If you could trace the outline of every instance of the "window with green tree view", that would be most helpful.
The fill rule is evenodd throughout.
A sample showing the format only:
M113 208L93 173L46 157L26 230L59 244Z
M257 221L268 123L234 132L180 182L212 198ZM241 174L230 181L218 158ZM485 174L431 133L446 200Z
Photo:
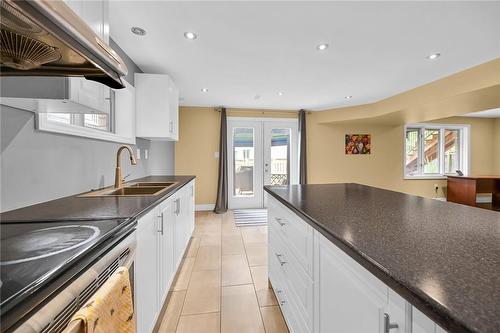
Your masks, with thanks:
M465 125L420 124L408 126L405 129L405 158L404 165L406 178L441 178L447 175L455 174L459 170L466 174L468 173L469 158L468 147L469 126Z

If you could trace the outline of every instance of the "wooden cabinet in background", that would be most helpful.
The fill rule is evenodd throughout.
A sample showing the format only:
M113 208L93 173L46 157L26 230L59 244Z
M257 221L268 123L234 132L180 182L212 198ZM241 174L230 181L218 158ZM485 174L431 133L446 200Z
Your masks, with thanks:
M447 201L458 203L470 206L491 209L500 211L500 176L479 176L475 177L461 176L447 176ZM477 194L492 194L492 199L491 203L477 203Z

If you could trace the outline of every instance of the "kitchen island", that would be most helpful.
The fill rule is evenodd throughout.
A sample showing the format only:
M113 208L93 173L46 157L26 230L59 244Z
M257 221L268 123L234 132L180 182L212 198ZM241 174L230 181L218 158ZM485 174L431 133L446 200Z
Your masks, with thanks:
M313 185L265 186L269 199L269 276L289 326L312 332L378 332L435 332L444 329L451 332L500 332L500 213L395 192L357 184L322 184ZM422 317L432 319L437 325L420 321ZM369 328L371 317L373 326Z

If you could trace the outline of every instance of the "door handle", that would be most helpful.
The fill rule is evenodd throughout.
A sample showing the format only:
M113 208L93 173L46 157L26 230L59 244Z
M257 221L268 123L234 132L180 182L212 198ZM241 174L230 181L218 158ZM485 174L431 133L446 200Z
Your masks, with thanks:
M179 198L175 200L176 204L176 209L175 214L178 215L180 214L180 198Z
M280 305L283 306L286 302L286 300L281 297L282 295L282 290L278 290L280 289L276 290L276 295Z
M160 230L157 231L162 235L164 234L164 222L163 213L160 213L158 216L159 219L160 217Z
M282 228L283 227L287 225L286 223L282 222L282 218L275 217L275 219L279 224Z
M281 266L282 266L287 263L286 261L282 261L281 258L284 256L281 254L275 253L277 254L275 254Z
M397 323L393 322L390 321L390 316L386 313L384 313L384 333L390 333L390 330L393 329L397 328L399 327Z

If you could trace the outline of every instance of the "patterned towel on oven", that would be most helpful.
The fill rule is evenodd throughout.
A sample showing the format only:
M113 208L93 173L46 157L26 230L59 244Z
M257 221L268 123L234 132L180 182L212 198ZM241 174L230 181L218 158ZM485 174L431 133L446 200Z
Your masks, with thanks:
M126 267L119 267L116 271L101 287L91 298L73 317L71 321L81 321L81 333L109 333L113 332L128 333L135 333L135 325L133 303L129 272Z

